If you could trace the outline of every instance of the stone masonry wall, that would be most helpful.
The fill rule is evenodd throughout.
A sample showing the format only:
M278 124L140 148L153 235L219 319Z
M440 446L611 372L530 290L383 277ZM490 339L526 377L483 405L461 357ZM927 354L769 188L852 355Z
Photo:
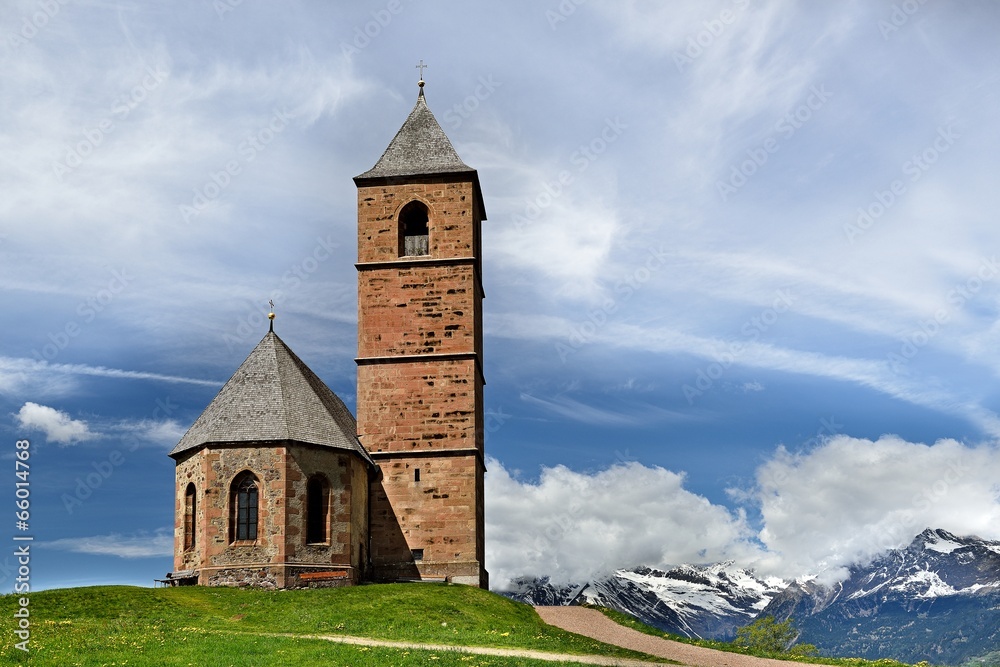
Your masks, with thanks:
M285 448L281 446L261 446L257 447L225 447L205 449L205 456L210 472L206 481L206 521L209 532L208 541L207 566L253 565L284 561L284 532L285 506L283 473L285 466ZM230 531L230 491L234 478L245 470L251 471L258 478L259 498L257 539L254 543L233 543Z
M357 580L368 578L369 544L369 508L370 496L368 467L356 459L352 469L352 492L353 496L351 521L351 561L355 568Z
M175 472L175 519L174 542L174 558L173 571L196 569L201 565L205 546L204 515L204 474L202 468L203 455L199 452L186 452L177 462ZM196 484L196 514L194 518L195 538L195 548L191 550L184 550L184 531L185 495L189 483Z
M472 181L456 181L445 178L427 178L417 182L393 185L362 187L358 188L359 263L389 261L398 259L398 213L404 205L414 200L422 201L429 209L428 231L430 257L440 258L459 257L473 257L476 250L474 231L470 222L476 214L474 188Z
M475 359L402 362L360 365L358 369L358 433L362 443L370 452L477 448L477 402L479 397Z
M348 572L347 583L357 583L365 566L360 555L367 546L367 518L368 474L364 463L354 454L301 444L246 443L248 446L210 446L183 456L176 465L175 570L196 569L202 571L201 583L211 585L278 587L295 586L294 572L335 570ZM230 531L230 491L233 479L244 470L251 470L259 481L258 538L254 543L232 543ZM330 486L328 540L327 544L306 544L307 480L314 473L324 473ZM188 484L193 482L197 488L196 545L193 550L183 550L184 494ZM320 585L343 585L338 582L316 582Z
M482 423L482 304L478 196L473 182L447 177L420 177L409 183L363 187L358 190L358 238L359 324L357 421L359 438L380 465L382 477L371 485L372 557L376 578L457 576L467 583L483 582ZM428 207L429 254L425 257L399 258L399 210L415 199ZM414 549L423 549L423 558L416 562L411 556Z
M383 478L373 497L372 514L372 532L379 539L373 540L373 559L377 565L403 560L410 561L410 549L423 549L423 560L428 563L480 560L477 521L478 490L475 483L479 456L471 454L455 456L429 456L399 457L381 462ZM394 529L398 531L396 541L384 538L393 534ZM420 471L420 480L416 480L416 470Z
M479 297L473 265L426 266L412 265L360 271L359 276L359 303L365 304L365 308L359 310L359 357L378 357L402 354L445 354L477 351L476 328Z
M352 487L351 474L351 455L322 448L299 445L291 445L287 475L288 482L285 493L288 521L286 547L287 562L325 565L334 564L350 566L350 514ZM329 504L329 521L326 530L328 540L326 544L306 544L308 480L313 474L322 474L330 485Z

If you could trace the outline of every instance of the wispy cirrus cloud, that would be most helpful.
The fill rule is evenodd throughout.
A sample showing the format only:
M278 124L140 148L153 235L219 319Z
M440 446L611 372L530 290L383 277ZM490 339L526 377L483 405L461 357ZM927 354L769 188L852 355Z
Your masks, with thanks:
M150 558L160 558L173 555L173 530L166 528L161 528L152 533L140 532L126 535L115 533L103 535L76 537L36 542L36 546L43 549L51 549L89 555L110 556L127 559Z
M602 407L576 399L564 393L548 397L541 397L528 393L521 393L520 399L524 402L556 416L587 424L620 425L634 425L652 421L685 420L692 419L691 415L675 412L655 406L634 401L624 404L620 401L615 402L617 410L610 407Z
M0 391L11 393L22 391L28 386L43 386L52 378L83 376L187 384L210 387L221 387L222 382L141 371L135 371L82 364L66 364L45 362L32 359L0 356Z

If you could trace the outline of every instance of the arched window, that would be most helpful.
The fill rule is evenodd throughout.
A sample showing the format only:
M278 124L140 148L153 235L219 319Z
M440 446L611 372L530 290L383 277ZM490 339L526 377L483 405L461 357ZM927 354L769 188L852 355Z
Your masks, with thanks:
M230 502L231 512L231 531L234 541L252 541L257 539L259 492L256 478L251 472L244 472L235 479L233 483Z
M329 484L324 476L317 474L309 478L307 485L307 507L306 518L307 522L306 539L307 543L326 543L328 539L329 513Z
M194 483L189 483L186 489L184 505L184 550L193 550L196 544L196 532L195 528L196 514L196 489Z
M428 208L419 201L413 201L404 206L399 215L399 256L425 256L429 254Z

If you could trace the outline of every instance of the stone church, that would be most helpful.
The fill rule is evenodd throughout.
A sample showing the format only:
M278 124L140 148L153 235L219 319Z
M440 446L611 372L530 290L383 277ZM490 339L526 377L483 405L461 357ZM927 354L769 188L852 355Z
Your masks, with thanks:
M489 587L484 558L484 472L481 225L485 212L477 171L464 164L426 104L421 79L417 103L375 166L354 178L358 190L358 305L357 417L272 329L267 333L169 454L176 462L174 570L169 582L285 588L350 585L365 581L437 580Z

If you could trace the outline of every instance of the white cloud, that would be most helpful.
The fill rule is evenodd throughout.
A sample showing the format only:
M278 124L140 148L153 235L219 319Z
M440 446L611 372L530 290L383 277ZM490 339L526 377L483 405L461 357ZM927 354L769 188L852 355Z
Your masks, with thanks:
M72 538L63 538L51 541L36 543L40 547L91 555L112 556L129 559L171 556L173 552L173 534L170 529L162 528L152 534L138 533L131 535L113 534Z
M780 447L772 459L757 469L757 484L751 495L761 509L763 526L759 536L769 553L758 565L763 570L790 578L826 571L828 578L836 578L848 564L870 558L886 549L906 545L925 528L942 528L958 534L1000 539L1000 449L994 446L971 447L952 440L943 440L931 445L911 443L894 436L884 436L876 441L837 436L809 452L792 453Z
M558 582L579 582L619 567L642 564L663 565L681 562L704 562L735 558L746 561L756 553L747 541L749 533L744 517L683 489L684 476L659 467L647 467L634 462L618 464L594 474L579 473L562 466L543 469L537 483L519 481L497 460L489 459L486 480L487 561L494 587L504 587L512 577L523 575L547 575Z
M48 441L68 445L94 438L96 434L92 433L85 421L72 419L69 415L50 407L30 402L26 402L15 416L20 427L26 429L43 431Z
M524 183L509 206L513 213L513 221L495 231L491 241L492 251L502 261L517 269L535 272L557 286L559 294L575 298L592 297L597 290L597 283L620 227L618 212L603 201L603 196L594 196L594 191L607 193L609 188L603 182L599 188L580 182L573 193L567 191L572 186L560 186L561 196L552 196L549 189L559 170L554 168L551 176L534 171L534 177Z
M702 370L718 365L725 374L731 365L791 373L853 383L909 403L967 419L987 434L1000 437L1000 418L991 410L978 404L960 391L929 382L922 375L897 373L890 364L887 356L875 359L862 357L840 356L776 345L758 340L759 331L751 331L754 335L727 339L703 337L674 328L609 321L606 325L596 328L585 341L586 345L596 345L661 354L689 354L707 359ZM490 332L493 336L539 340L556 339L571 344L574 340L564 332L573 331L574 324L565 320L561 327L558 318L547 315L536 317L494 317ZM694 399L713 388L696 384L697 375L678 381L693 388ZM894 341L888 351L898 350L899 342Z
M848 565L865 561L885 550L905 546L924 528L942 528L958 534L1000 540L1000 450L995 446L970 447L949 439L928 446L887 435L876 441L838 436L807 452L794 454L781 447L757 471L753 488L728 490L739 509L727 509L685 489L683 474L634 462L619 464L592 474L577 472L563 466L543 469L538 482L521 482L498 461L490 459L486 480L488 565L495 588L503 588L513 576L547 575L557 582L581 582L616 568L643 565L658 567L732 559L763 574L791 578L816 575L829 584L843 577ZM760 509L759 543L754 537L742 505Z
M137 444L168 445L175 445L186 432L186 428L177 421L172 419L161 420L145 419L143 420L122 422L113 428L122 432L124 437Z
M44 393L57 393L73 387L71 379L75 376L86 376L133 380L145 380L161 382L189 384L218 388L223 383L216 381L140 371L135 371L82 364L69 364L51 363L32 359L0 356L0 394L16 395L31 388Z
M522 391L519 398L524 402L537 407L558 417L595 425L608 424L631 425L652 421L667 420L688 420L692 418L690 415L635 401L630 402L618 410L600 407L579 401L562 392L550 398L542 398Z

